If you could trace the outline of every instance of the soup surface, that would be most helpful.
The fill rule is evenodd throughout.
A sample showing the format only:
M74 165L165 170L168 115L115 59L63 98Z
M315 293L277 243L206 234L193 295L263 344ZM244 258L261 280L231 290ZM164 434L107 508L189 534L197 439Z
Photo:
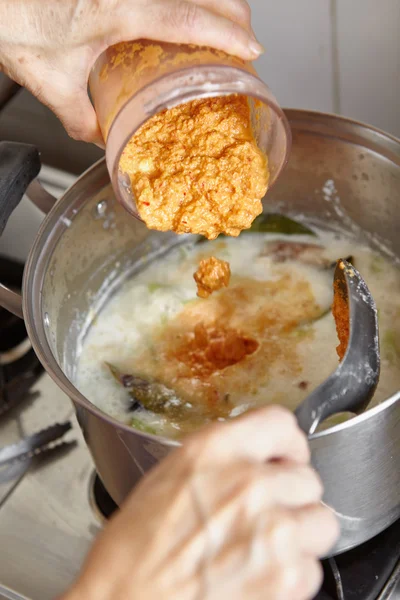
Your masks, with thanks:
M141 430L170 437L178 437L212 420L232 418L251 408L276 402L292 409L338 367L336 328L331 311L334 264L337 259L349 257L367 282L378 308L382 359L380 382L371 406L381 402L400 388L400 272L397 266L357 240L332 232L314 228L314 235L278 234L255 231L244 233L238 239L225 238L203 243L189 242L173 249L126 282L105 306L93 322L84 340L74 383L83 394L105 412ZM201 260L214 255L228 262L232 271L229 287L221 289L206 299L196 297L197 288L193 276ZM338 423L338 417L333 417L328 424Z

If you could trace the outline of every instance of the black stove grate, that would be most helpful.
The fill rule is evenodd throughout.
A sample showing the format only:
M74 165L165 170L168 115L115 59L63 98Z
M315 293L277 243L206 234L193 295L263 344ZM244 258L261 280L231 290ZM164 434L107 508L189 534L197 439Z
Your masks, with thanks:
M92 490L90 494L94 501L98 510L105 519L109 519L112 515L118 508L117 504L116 504L107 491L99 476L98 477L97 472L92 480Z
M382 533L364 544L333 559L324 563L325 580L323 589L315 600L377 600L383 590L400 559L400 520L399 520ZM335 572L338 577L340 581L335 581Z
M30 344L25 326L24 321L6 310L0 307L0 416L33 395L30 392L31 388L42 373L43 369ZM17 291L21 291L24 265L16 261L0 256L0 273L2 283Z

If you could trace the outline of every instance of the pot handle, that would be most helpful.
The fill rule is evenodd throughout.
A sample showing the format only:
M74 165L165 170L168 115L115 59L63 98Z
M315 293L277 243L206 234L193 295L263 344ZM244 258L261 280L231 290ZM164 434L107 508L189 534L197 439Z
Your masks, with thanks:
M40 171L41 165L39 153L36 147L26 144L14 142L0 142L0 235L2 234L10 216L22 199L29 185L36 177Z
M11 215L22 199L29 185L36 177L40 171L41 165L39 152L36 147L27 144L14 142L0 142L0 235L2 234ZM12 291L0 284L0 305L23 319L22 304L22 299L20 295Z

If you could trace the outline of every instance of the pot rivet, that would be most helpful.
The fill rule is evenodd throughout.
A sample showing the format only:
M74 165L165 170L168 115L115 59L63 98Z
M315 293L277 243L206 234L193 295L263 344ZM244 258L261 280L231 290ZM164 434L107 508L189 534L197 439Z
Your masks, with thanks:
M50 319L48 314L47 311L44 315L44 322L45 326L49 327L50 325Z

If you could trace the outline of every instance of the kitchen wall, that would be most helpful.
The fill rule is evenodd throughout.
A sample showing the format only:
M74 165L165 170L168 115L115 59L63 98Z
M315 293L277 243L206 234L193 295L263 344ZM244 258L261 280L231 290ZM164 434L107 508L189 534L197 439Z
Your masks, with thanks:
M307 108L338 113L370 123L400 137L400 0L296 0L250 0L255 31L266 48L266 54L257 62L260 75L271 87L282 106ZM70 140L55 117L26 92L22 92L0 117L0 139L18 139L36 143L41 149L44 162L78 174L102 154L97 148Z
M266 48L266 53L259 61L259 73L274 91L283 106L294 108L307 108L336 113L366 122L400 137L400 0L250 0L255 31Z

